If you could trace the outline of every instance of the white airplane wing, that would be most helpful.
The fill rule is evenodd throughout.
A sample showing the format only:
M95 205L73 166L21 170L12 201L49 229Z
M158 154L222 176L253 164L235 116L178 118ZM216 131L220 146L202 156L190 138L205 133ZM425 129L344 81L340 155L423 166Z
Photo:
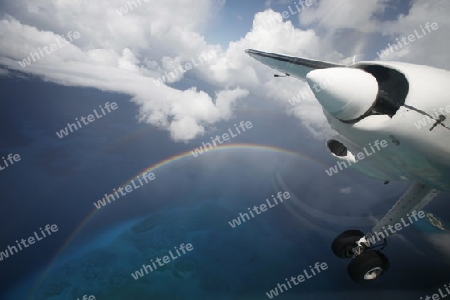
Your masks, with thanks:
M329 62L307 59L301 58L282 55L273 53L269 53L251 49L247 49L246 53L253 58L264 64L285 74L288 74L297 78L306 79L306 74L313 70L318 69L322 69L336 67L344 67L346 66Z

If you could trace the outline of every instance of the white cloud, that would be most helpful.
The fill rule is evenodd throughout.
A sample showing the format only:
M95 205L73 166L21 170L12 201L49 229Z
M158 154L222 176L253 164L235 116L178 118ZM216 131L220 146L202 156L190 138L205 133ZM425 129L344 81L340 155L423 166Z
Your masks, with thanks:
M4 69L0 68L0 77L5 77L9 76L10 72L6 69Z
M375 18L375 15L383 12L386 8L386 4L390 0L365 0L363 5L360 0L321 0L318 5L308 8L300 17L301 24L308 25L314 24L317 26L332 30L353 29L370 33L377 30L378 22Z
M392 45L397 42L396 37L400 40L403 37L407 38L410 34L415 34L415 29L422 37L413 42L401 49L384 58L384 60L396 60L429 65L442 68L450 69L450 64L449 55L447 50L450 46L450 42L446 28L450 25L450 20L446 17L450 11L450 2L444 0L440 0L431 2L423 0L415 0L408 15L400 15L396 21L380 23L379 28L380 32L390 37ZM438 24L439 28L424 35L420 26L424 27L427 22L432 23L434 22Z
M436 65L449 66L448 39L444 38L447 13L450 9L442 1L439 9L423 0L414 1L410 13L393 21L383 22L374 17L386 9L387 0L368 0L362 7L359 1L338 1L324 0L304 10L299 16L303 25L313 25L316 30L295 28L291 21L284 22L280 14L270 9L255 14L252 30L238 41L231 41L226 49L207 43L202 35L226 1L200 0L193 5L191 0L149 0L121 17L116 10L128 3L121 0L87 2L82 0L64 1L37 0L30 3L24 0L19 0L4 5L8 14L0 20L0 63L10 69L37 75L46 80L65 85L91 87L106 91L128 94L139 107L138 119L169 131L173 140L186 141L204 134L216 123L233 117L233 108L238 100L249 96L274 99L290 114L299 118L304 126L314 135L320 138L330 135L331 131L315 98L307 98L293 109L287 101L306 87L306 83L290 78L273 78L274 71L248 57L244 51L248 48L299 56L336 61L344 59L343 53L364 52L368 44L367 40L378 34L394 36L407 33L428 21L436 21L444 29L435 31L432 36L399 54L403 60L423 63L430 62ZM180 73L180 77L169 81L178 81L188 74L202 85L209 85L216 93L212 96L195 87L181 91L166 85L156 86L154 80L173 70L175 66L191 61L206 51L215 51L217 57L199 65L187 73ZM80 38L24 68L17 63L39 47L50 45L70 31L79 31ZM336 40L342 33L341 29L365 32L369 36L365 39ZM428 55L431 46L438 55ZM335 50L338 43L342 53Z
M1 20L0 34L4 37L1 41L0 62L10 68L40 76L47 80L66 85L93 87L103 90L128 94L132 96L132 100L140 105L140 119L170 131L175 140L188 140L204 133L205 127L218 121L232 117L232 107L236 100L246 96L248 92L239 88L219 90L215 99L194 88L182 92L164 85L159 87L155 85L152 78L158 78L163 72L170 71L174 62L195 58L205 50L218 48L214 46L207 46L200 34L189 30L199 28L209 17L208 12L213 5L208 1L199 1L194 5L187 1L152 1L135 9L122 17L113 10L123 4L120 0L109 4L105 2L95 5L88 4L84 13L79 12L76 4L84 1L58 2L54 5L47 1L38 1L30 6L30 12L26 15L20 8L17 15L23 15L23 20L18 20L10 15ZM29 54L62 38L67 31L80 31L81 38L47 55L24 68L20 67L17 61L26 58ZM51 22L42 27L53 28L54 32L22 23L26 22L37 24L51 18ZM155 15L154 19L142 20L142 15L146 10L150 16ZM66 14L79 14L79 18L70 17ZM151 40L157 40L156 45L149 45ZM173 22L167 21L169 14L174 14L170 18ZM100 11L104 14L99 20ZM173 50L180 48L180 53ZM205 68L204 64L197 69ZM158 5L157 11L154 5Z

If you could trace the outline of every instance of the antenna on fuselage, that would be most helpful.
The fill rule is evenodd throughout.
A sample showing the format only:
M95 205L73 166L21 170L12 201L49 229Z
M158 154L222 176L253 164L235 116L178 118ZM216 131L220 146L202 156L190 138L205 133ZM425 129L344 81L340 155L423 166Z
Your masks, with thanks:
M287 77L291 75L287 73L286 73L284 75L274 74L274 77Z

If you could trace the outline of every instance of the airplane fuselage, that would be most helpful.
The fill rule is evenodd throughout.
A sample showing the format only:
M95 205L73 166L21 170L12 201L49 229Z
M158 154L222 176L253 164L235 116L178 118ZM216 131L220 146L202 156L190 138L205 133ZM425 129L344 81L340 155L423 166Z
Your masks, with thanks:
M376 61L358 62L349 66L328 62L288 56L249 49L245 51L252 57L264 64L286 74L307 81L316 98L321 105L330 125L339 134L326 142L328 149L338 162L354 169L366 175L386 181L395 180L411 180L441 191L450 190L450 71L421 65L398 62L388 62ZM378 151L371 151L382 144L387 146Z
M413 180L418 181L440 190L450 190L450 76L450 72L426 66L392 62L360 62L350 67L358 69L362 66L377 65L396 70L405 76L409 86L404 102L392 116L385 114L377 114L369 115L354 123L345 123L333 116L324 109L325 114L330 124L340 135L335 138L344 144L354 156L365 148L369 149L376 141L386 140L389 146L358 162L351 164L353 168L369 176L384 180ZM337 159L346 161L351 160L351 156L340 157L333 154Z
M338 135L328 140L326 145L332 156L336 157L337 165L325 171L331 176L344 168L351 167L366 175L386 181L395 180L405 180L412 181L411 185L384 216L379 220L369 232L364 233L359 230L347 230L336 237L332 244L333 253L339 258L352 258L347 270L351 278L356 282L369 282L377 279L389 269L389 259L377 249L386 247L386 237L381 233L382 243L373 247L366 243L383 231L387 234L386 228L397 228L398 222L422 209L442 191L450 190L450 71L419 65L396 62L385 62L373 61L356 63L349 66L327 62L289 56L249 49L245 51L252 57L268 66L291 76L307 80L309 86L320 104L329 123Z

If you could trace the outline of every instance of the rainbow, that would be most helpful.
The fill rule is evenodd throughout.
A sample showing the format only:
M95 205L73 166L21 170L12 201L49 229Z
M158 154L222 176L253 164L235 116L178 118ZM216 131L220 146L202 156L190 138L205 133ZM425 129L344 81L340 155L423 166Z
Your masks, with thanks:
M208 153L213 152L229 150L244 150L263 151L283 153L295 157L300 158L314 162L327 168L328 166L322 162L299 152L296 152L273 146L256 144L238 143L230 144L220 145L200 155L208 155ZM28 295L28 299L33 296L43 281L47 276L56 260L64 251L82 228L95 216L99 209L94 208L91 212L87 214L73 232L69 236L58 250L56 254L37 281L32 290ZM123 188L132 182L132 180L147 173L154 172L168 165L186 158L193 156L191 151L186 151L163 160L144 169L119 186Z

